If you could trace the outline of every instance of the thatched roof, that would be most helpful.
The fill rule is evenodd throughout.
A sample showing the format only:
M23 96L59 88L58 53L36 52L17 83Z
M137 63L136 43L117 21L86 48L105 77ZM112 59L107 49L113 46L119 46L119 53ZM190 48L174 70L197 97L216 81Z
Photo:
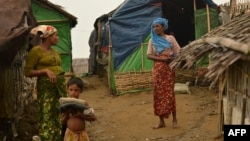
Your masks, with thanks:
M171 67L177 69L191 68L195 63L199 59L210 52L210 63L208 67L208 71L204 77L214 82L210 85L215 84L221 74L231 65L235 62L240 59L247 58L250 53L250 13L247 13L235 18L220 26L198 39L183 47L181 52L179 56L171 63Z

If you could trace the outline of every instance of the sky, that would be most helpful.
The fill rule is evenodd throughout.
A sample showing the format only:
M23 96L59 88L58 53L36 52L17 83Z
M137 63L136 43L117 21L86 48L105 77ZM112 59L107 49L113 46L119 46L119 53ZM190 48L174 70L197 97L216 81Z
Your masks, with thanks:
M63 7L65 11L77 17L77 24L71 31L72 41L72 50L73 58L89 58L89 47L88 42L90 34L94 28L94 23L96 19L104 14L106 14L118 7L125 0L48 0L51 2L55 4L57 4Z
M94 23L96 19L104 14L106 14L111 11L118 7L121 3L125 1L126 0L48 0L51 2L55 4L57 4L63 7L65 11L66 11L78 18L77 19L78 24L71 30L72 42L72 49L73 59L78 58L89 58L89 53L90 55L89 48L88 42L91 31L94 29ZM231 1L229 0L213 0L215 3L220 4Z

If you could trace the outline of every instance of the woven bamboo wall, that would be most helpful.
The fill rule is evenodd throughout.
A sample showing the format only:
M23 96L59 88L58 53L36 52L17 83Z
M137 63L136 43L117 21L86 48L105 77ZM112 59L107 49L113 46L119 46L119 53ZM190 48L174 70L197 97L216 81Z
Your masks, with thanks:
M115 77L116 89L117 93L129 91L143 89L148 89L152 88L152 72L150 71L142 71L138 72L134 71L136 72L123 72L115 73Z
M32 78L28 78L24 76L23 69L25 64L26 54L26 50L20 50L15 57L10 70L11 76L13 76L13 78L10 78L12 81L14 87L13 88L13 96L15 99L13 104L15 111L14 117L12 125L12 135L15 136L19 133L18 132L16 129L16 127L20 124L19 121L23 113L25 105L26 105L32 101L33 101L33 92L35 83L35 79Z
M32 101L32 95L34 82L33 79L29 78L26 78L23 73L23 69L25 62L26 55L26 51L19 51L15 58L15 59L12 65L13 81L13 87L14 85L13 93L16 100L15 106L16 112L15 118L18 119L21 115L23 111L24 105Z
M231 116L229 117L225 117L230 120L228 122L231 124L235 124L235 118L241 118L236 120L240 123L236 123L239 124L247 124L246 119L250 120L250 78L249 80L250 74L250 64L248 61L244 61L240 60L233 64L230 68L229 68L226 76L227 82L225 86L225 93L224 97L227 99L228 103L228 107L229 111L225 111L224 115L227 116ZM238 109L239 113L236 115L237 114L233 112L233 109Z
M152 71L135 71L133 72L116 72L114 76L115 78L116 88L116 92L119 93L125 93L131 91L142 90L151 90L152 88ZM195 77L193 73L193 70L189 69L190 70L176 70L176 77L175 81L181 83L189 82L193 83L195 81Z

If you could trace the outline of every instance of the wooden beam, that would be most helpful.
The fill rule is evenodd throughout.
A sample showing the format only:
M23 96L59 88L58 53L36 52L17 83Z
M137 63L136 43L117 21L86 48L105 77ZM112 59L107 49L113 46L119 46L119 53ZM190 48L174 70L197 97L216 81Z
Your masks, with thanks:
M228 70L226 70L226 72L222 75L220 76L219 81L219 88L218 103L219 119L218 135L221 134L223 128L224 122L224 117L223 102L223 94L225 87L225 85L227 81L228 74Z
M210 17L210 13L208 4L206 4L206 8L207 18L207 28L209 33L211 31L211 27L209 26L211 26Z

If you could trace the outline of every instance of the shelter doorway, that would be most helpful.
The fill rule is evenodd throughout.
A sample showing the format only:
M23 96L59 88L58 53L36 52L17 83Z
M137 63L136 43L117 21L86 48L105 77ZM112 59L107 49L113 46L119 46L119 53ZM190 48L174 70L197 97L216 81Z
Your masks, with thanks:
M186 45L191 41L195 40L195 30L202 30L200 29L195 29L195 9L204 9L206 8L206 4L201 0L162 0L162 13L164 18L168 19L169 23L169 27L167 31L165 32L168 34L174 34L174 35L181 47L185 46ZM207 21L203 21L198 24L207 24Z

